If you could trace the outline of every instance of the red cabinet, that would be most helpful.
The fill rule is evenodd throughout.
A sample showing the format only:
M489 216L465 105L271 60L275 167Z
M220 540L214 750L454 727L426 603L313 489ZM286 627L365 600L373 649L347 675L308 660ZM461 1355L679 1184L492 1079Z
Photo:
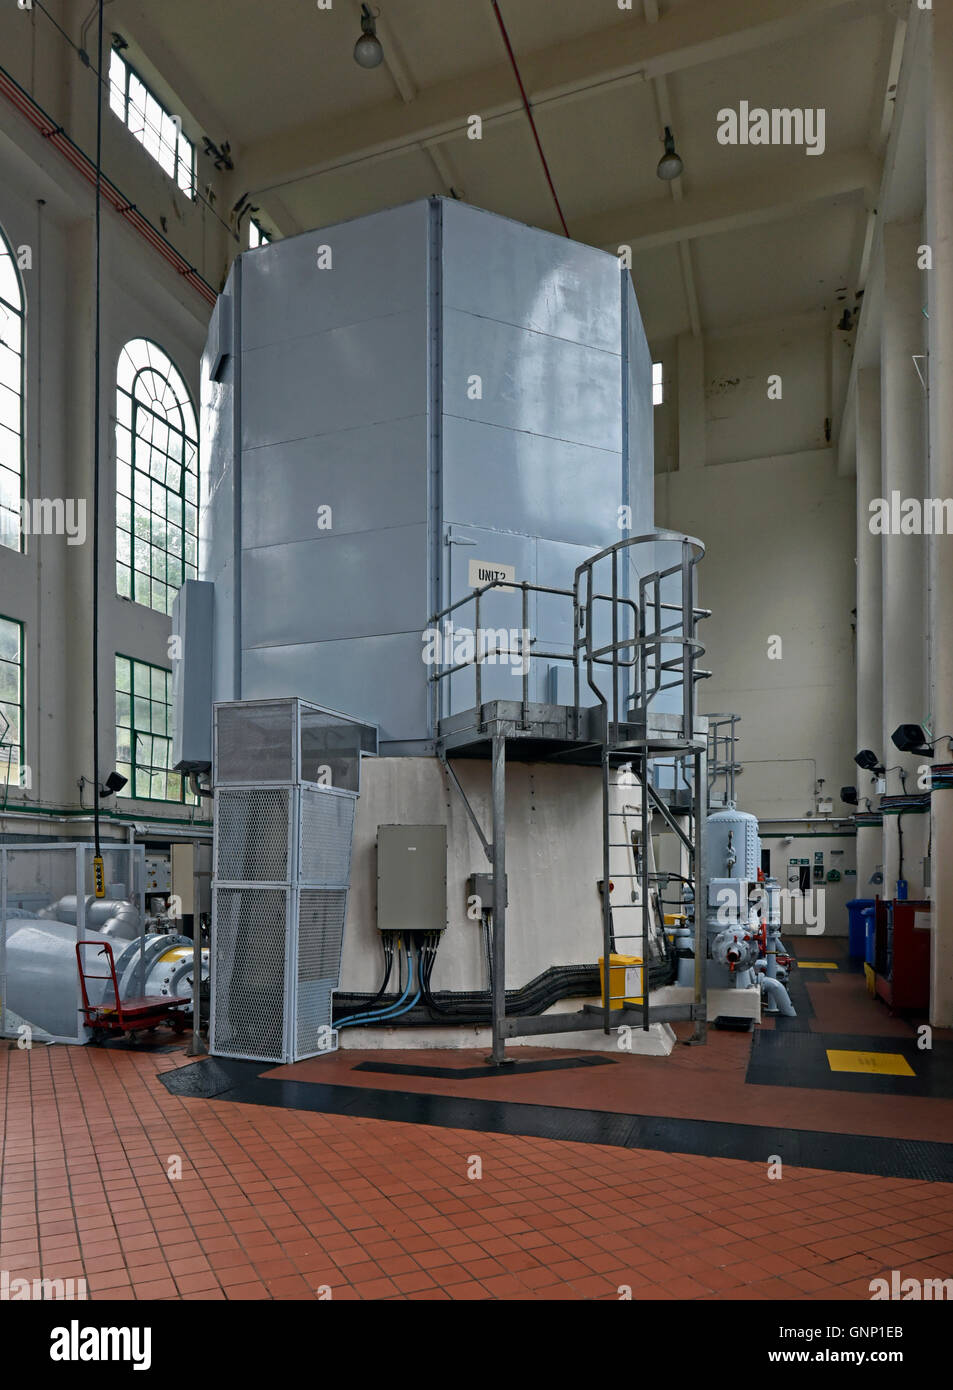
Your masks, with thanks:
M876 908L875 974L877 994L891 1007L898 1010L928 1010L930 998L931 903L923 900L899 900L885 901L877 899Z

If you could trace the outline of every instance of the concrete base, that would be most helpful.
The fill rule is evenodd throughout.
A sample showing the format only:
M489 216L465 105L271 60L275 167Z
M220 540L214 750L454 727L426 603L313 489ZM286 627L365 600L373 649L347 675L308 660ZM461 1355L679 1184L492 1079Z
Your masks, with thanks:
M490 1050L492 1042L490 1029L486 1026L454 1025L413 1028L415 1027L383 1026L344 1028L339 1035L339 1049L344 1050L429 1050L474 1048ZM625 1037L626 1047L619 1047L620 1037L617 1029L608 1038L601 1029L507 1039L507 1048L536 1047L592 1051L617 1055L669 1056L676 1043L675 1033L667 1023L657 1023L646 1030L637 1027L631 1028ZM563 1000L549 1012L554 1014L578 1011L584 1003L599 1003L595 1000Z
M707 994L707 1020L712 1023L718 1016L752 1018L758 1024L761 1020L761 991L756 985L746 989L722 988L711 988ZM664 1004L678 1005L691 1003L694 996L692 988L670 985L661 988L651 996L651 1002L659 1006Z

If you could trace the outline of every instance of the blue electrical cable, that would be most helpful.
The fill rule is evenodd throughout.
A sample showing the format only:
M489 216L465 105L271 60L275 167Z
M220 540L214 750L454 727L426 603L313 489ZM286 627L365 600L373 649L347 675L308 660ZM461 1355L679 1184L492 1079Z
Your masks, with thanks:
M380 1011L373 1013L361 1013L346 1017L333 1025L337 1029L346 1026L353 1026L359 1023L382 1021L406 1012L417 1004L420 997L420 985L418 984L416 992L413 998L405 1004L414 982L414 967L412 950L408 947L408 980L402 995L395 1003Z

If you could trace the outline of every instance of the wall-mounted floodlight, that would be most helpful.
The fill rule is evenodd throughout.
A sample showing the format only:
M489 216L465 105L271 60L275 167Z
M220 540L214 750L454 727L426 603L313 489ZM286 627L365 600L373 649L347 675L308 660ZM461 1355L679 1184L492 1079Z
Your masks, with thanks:
M105 782L100 788L100 796L109 796L118 793L127 783L128 779L114 770L108 776Z
M879 775L883 774L885 770L878 757L871 749L863 749L856 754L854 760L857 765L863 769Z
M924 730L919 724L902 724L891 734L892 742L901 751L931 758L936 756Z
M384 55L383 48L376 32L376 18L366 3L362 4L361 23L362 32L355 45L353 55L355 62L364 69L376 68L382 63Z
M856 786L843 786L840 791L840 799L846 804L856 806L859 804L858 792Z

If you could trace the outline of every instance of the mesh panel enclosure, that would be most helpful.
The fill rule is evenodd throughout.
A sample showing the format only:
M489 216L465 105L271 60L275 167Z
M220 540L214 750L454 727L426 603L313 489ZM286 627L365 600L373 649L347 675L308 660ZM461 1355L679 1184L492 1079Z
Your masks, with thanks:
M302 884L331 885L347 885L349 877L352 835L355 803L353 797L336 795L332 793L303 789L301 793L301 838L299 879Z
M328 1050L331 1044L331 993L339 982L347 895L346 889L302 889L299 898L297 930L297 984L296 1054L302 1056Z
M217 833L216 877L219 881L288 882L290 874L289 853L289 819L290 789L272 788L219 790L216 795Z
M253 887L219 888L214 893L215 935L213 969L212 1051L217 1054L280 1061L284 1060L285 972L288 907L288 890Z
M219 706L216 711L215 784L232 783L250 784L272 782L293 783L296 773L296 760L294 718L294 701L286 700L268 704L236 704Z
M331 1026L332 993L339 983L362 739L372 734L345 718L292 699L216 705L215 758L215 876L213 888L212 1015L211 1052L218 1055L287 1062L335 1049L337 1037ZM327 766L346 771L354 788L306 784ZM302 785L295 731L301 726Z

